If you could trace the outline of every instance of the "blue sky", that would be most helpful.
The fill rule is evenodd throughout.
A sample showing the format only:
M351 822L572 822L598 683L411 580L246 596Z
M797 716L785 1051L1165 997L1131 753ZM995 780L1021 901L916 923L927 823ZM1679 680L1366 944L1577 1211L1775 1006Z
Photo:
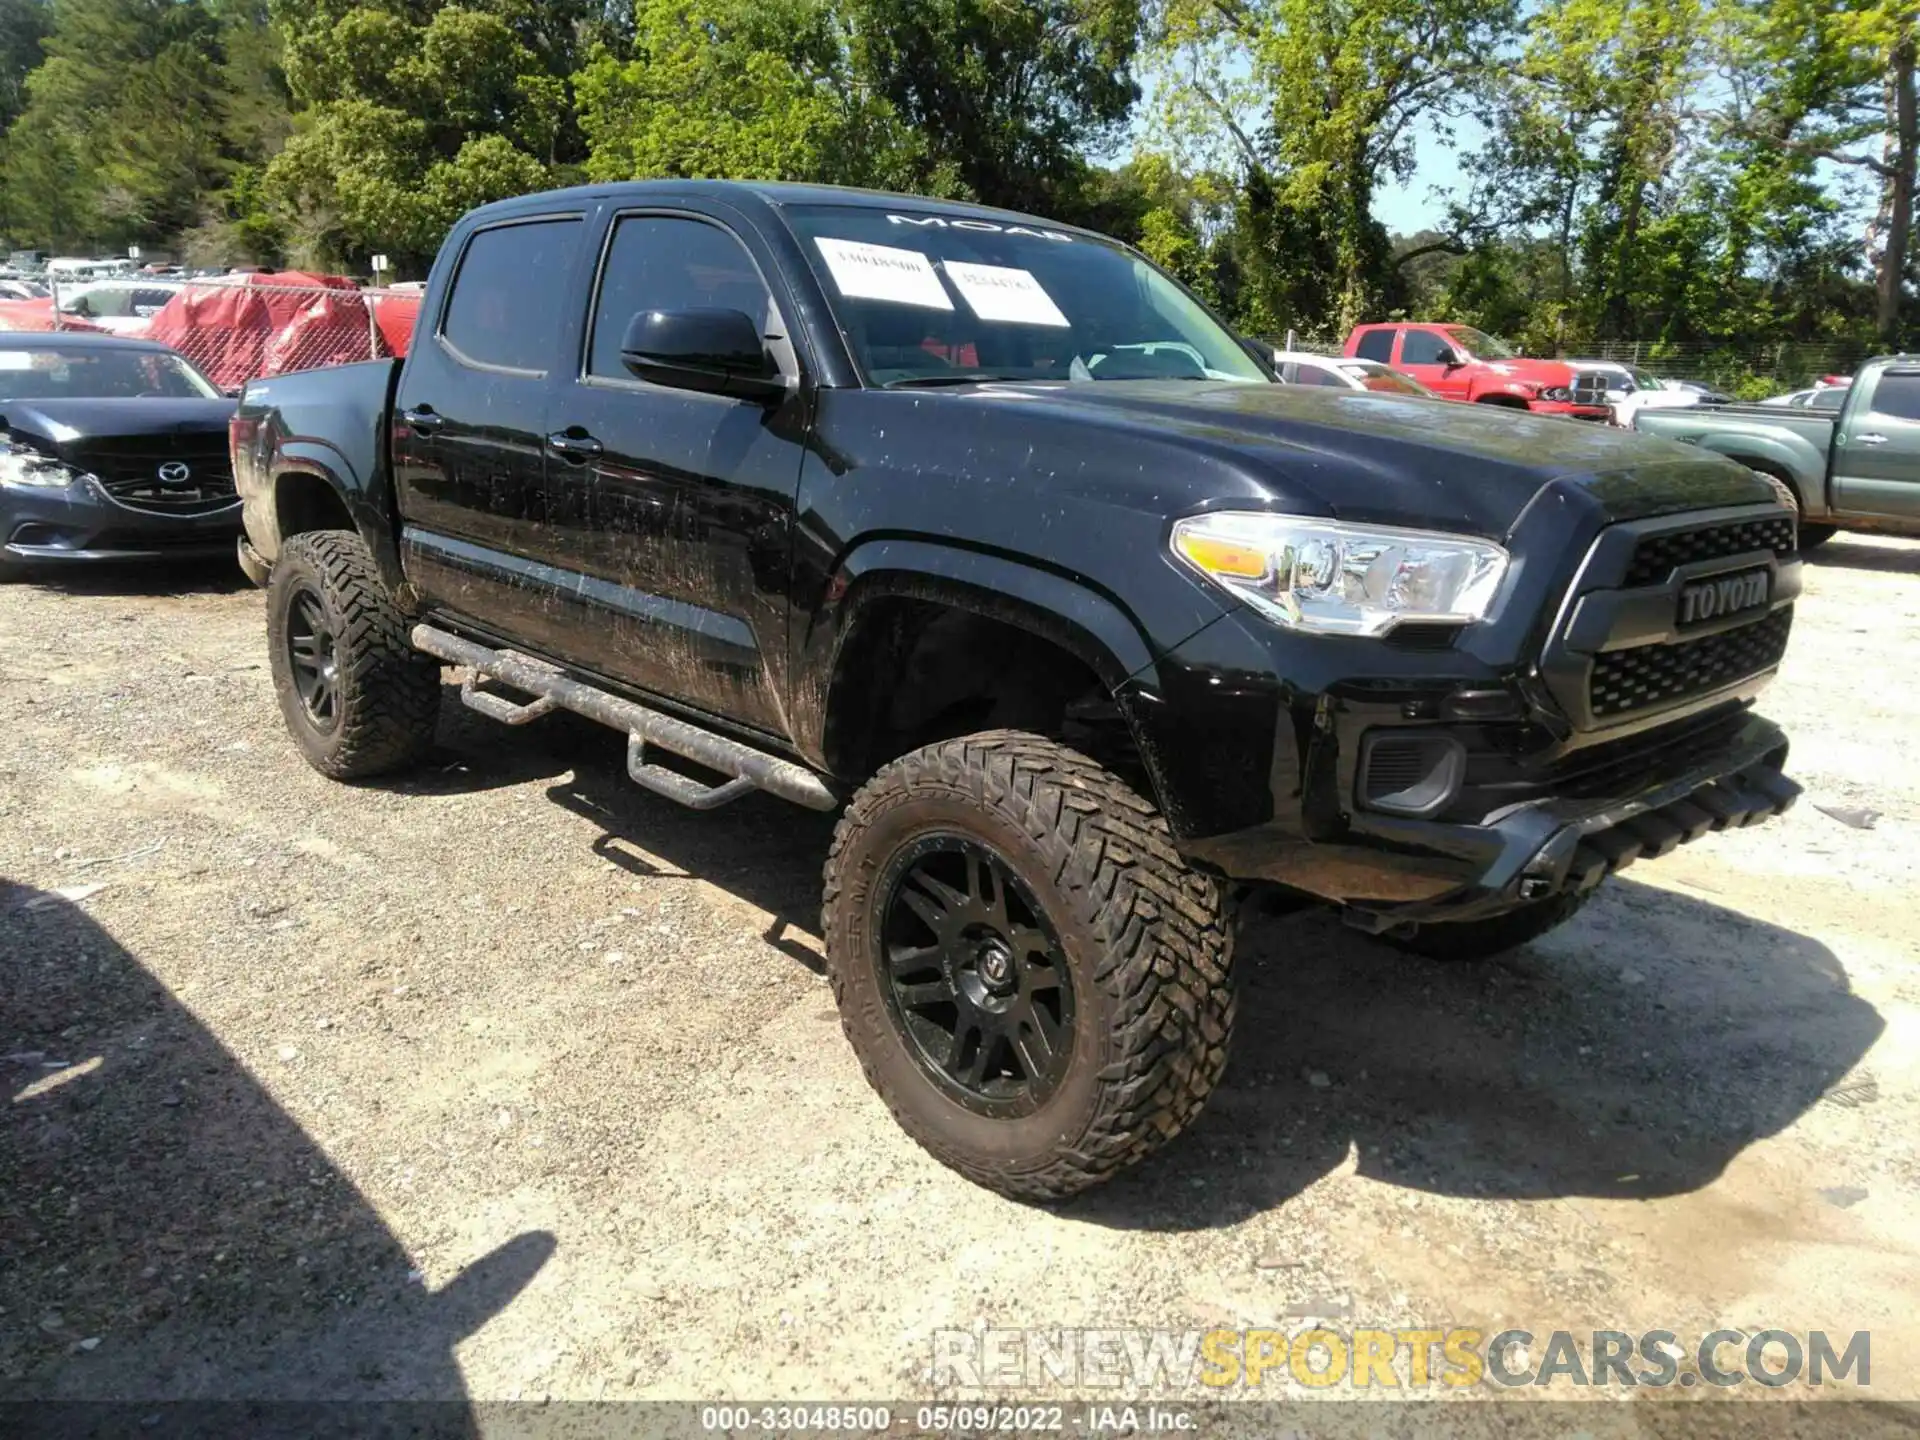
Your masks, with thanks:
M1472 120L1455 121L1455 135L1450 142L1423 125L1416 139L1416 168L1412 179L1404 184L1390 177L1375 189L1374 215L1393 234L1411 234L1436 224L1445 216L1446 196L1434 194L1436 187L1443 191L1464 191L1465 185L1457 157L1461 151L1469 151L1485 138L1485 130Z

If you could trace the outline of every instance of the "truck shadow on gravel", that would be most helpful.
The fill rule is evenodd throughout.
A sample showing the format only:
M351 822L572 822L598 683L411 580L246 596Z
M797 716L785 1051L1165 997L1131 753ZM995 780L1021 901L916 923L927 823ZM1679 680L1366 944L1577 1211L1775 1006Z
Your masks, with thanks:
M1067 1205L1067 1214L1116 1227L1185 1230L1224 1225L1280 1207L1353 1156L1367 1177L1447 1196L1530 1199L1560 1196L1643 1198L1692 1191L1713 1182L1749 1144L1780 1131L1818 1102L1866 1053L1884 1028L1878 1011L1852 993L1843 966L1819 941L1692 896L1617 879L1575 921L1541 941L1485 965L1452 965L1411 957L1345 926L1325 910L1245 920L1236 953L1241 989L1234 1052L1224 1083L1191 1131L1142 1165ZM820 957L795 937L817 938L820 876L835 820L760 795L703 815L644 794L625 778L620 737L589 726L544 744L470 758L474 773L524 766L553 779L547 797L601 827L592 850L639 877L704 879L777 918L764 939L817 972Z
M1618 879L1576 920L1543 940L1484 965L1446 965L1405 955L1317 913L1250 923L1236 954L1242 982L1234 1054L1224 1083L1198 1122L1160 1157L1069 1205L1076 1217L1126 1228L1202 1230L1277 1208L1355 1156L1360 1175L1438 1195L1530 1200L1555 1197L1646 1198L1689 1192L1712 1183L1746 1147L1785 1128L1816 1104L1861 1060L1885 1027L1876 1009L1852 993L1843 966L1815 939L1688 896Z
M0 1323L0 1386L12 1400L83 1400L401 1398L463 1402L466 1391L453 1349L514 1299L556 1248L551 1234L530 1231L504 1243L433 1292L409 1276L415 1264L366 1199L222 1044L102 927L62 897L0 882L0 1082L8 1099L0 1135L0 1252L8 1257ZM470 1429L464 1402L414 1417L439 1434Z
M1920 547L1875 544L1871 537L1862 536L1855 538L1837 538L1813 550L1806 552L1805 558L1811 565L1821 568L1867 570L1895 574L1920 575Z
M254 587L230 556L218 558L141 563L92 563L62 567L45 567L31 571L16 584L60 594L103 596L151 597L185 595L220 595L250 590Z

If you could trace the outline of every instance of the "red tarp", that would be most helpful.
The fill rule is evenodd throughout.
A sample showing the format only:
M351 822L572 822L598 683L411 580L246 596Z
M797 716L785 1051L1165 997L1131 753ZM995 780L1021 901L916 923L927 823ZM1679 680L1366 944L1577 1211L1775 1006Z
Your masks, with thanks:
M0 301L0 330L34 332L46 332L54 329L99 332L104 328L70 316L61 316L59 326L55 324L54 301L49 297L33 299Z
M180 349L223 388L233 388L256 377L372 358L374 329L368 306L350 279L291 271L235 276L228 280L188 286L153 317L145 336Z
M373 308L376 322L387 352L395 356L407 355L420 308L421 296L417 291L392 293L369 294L366 299Z

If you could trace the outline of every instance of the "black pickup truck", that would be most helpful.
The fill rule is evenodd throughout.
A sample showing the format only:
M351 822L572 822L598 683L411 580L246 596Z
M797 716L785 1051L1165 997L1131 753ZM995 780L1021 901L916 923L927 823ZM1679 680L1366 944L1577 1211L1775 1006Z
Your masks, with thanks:
M1136 254L1100 236L1022 215L905 197L771 184L656 182L573 189L504 201L465 216L439 252L410 356L249 385L231 430L249 573L267 587L271 668L289 729L311 764L343 780L404 767L432 743L443 664L465 668L464 702L510 724L566 707L625 732L636 783L702 809L757 789L841 816L825 869L824 939L844 1027L870 1079L914 1138L980 1184L1032 1199L1068 1195L1144 1156L1192 1120L1221 1074L1234 1016L1230 911L1250 887L1335 904L1358 927L1434 958L1478 958L1524 942L1569 917L1611 871L1791 804L1784 734L1749 708L1780 662L1800 581L1792 500L1767 476L1694 449L1560 420L1395 395L1282 386L1203 306Z

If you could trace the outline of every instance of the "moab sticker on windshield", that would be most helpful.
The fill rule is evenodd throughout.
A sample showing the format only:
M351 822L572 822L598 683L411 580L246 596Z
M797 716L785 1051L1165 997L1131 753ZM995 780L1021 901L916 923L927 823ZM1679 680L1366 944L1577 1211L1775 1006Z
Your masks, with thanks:
M814 240L842 296L851 299L872 299L950 312L954 306L927 256L920 252L829 237L820 237Z
M1035 277L1026 269L953 261L941 262L945 274L980 319L985 320L1066 328L1071 324Z
M1056 231L1019 225L1007 225L971 218L951 218L939 216L913 216L890 213L886 217L889 224L894 225L1027 236L1059 243L1075 243L1072 236Z

